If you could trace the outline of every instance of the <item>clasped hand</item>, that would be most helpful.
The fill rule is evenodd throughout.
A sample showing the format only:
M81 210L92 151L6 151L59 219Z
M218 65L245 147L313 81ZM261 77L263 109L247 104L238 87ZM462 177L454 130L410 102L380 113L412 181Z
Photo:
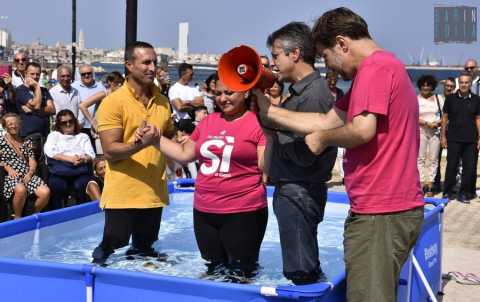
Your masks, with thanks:
M153 145L160 142L159 141L161 136L161 133L159 129L155 126L147 123L143 126L141 126L136 130L135 135L135 144L138 144L145 147L148 146Z

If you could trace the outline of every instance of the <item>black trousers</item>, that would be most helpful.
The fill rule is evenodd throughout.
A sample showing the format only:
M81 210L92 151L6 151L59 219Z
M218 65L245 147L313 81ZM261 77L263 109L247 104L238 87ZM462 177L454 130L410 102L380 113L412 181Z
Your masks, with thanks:
M440 147L438 159L438 164L436 174L434 181L434 192L436 192L437 193L442 191L441 188L441 167L442 153L443 149L444 148Z
M260 247L265 233L268 217L268 209L264 208L259 210L248 212L221 214L200 212L194 208L194 227L195 235L199 249L203 258L211 263L206 264L211 274L217 265L222 265L230 269L234 272L249 278L253 276L254 272L257 268Z
M474 179L476 165L475 154L476 144L474 143L453 142L449 141L448 143L447 164L445 176L444 191L445 194L451 194L456 182L456 177L460 158L462 161L462 171L460 193L467 195L470 195L476 190L472 180Z
M136 209L105 209L105 223L103 237L101 244L95 249L93 258L106 258L113 253L115 249L128 245L131 235L132 237L132 246L140 252L148 252L152 250L152 245L158 238L158 234L160 227L161 217L163 208Z
M470 192L472 196L472 197L476 196L476 190L477 172L478 158L479 154L479 150L478 150L475 145L474 162L473 170L472 187L471 185L472 191Z

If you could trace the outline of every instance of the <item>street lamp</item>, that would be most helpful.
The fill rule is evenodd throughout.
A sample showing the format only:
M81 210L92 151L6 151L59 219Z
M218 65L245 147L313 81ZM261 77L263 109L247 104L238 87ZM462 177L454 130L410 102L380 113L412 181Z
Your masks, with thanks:
M72 0L72 80L75 80L75 76L76 72L75 73L76 65L76 0Z
M125 47L125 51L129 44L135 42L137 38L137 16L138 4L137 0L126 0L126 14ZM127 75L128 71L125 66L125 75Z

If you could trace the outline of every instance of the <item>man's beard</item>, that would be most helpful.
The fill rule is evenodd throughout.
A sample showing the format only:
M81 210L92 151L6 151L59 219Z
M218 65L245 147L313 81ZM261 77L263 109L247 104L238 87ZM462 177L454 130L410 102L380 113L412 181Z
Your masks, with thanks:
M338 55L334 53L333 56L335 63L336 70L343 80L351 80L351 77L346 74L343 70L343 62Z

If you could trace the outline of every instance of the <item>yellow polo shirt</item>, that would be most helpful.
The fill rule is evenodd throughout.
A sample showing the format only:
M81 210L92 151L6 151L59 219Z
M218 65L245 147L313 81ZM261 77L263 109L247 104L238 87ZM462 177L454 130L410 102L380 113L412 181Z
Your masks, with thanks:
M157 148L150 146L137 152L127 159L116 161L107 161L105 181L100 204L102 208L114 209L131 208L154 208L166 206L168 202L168 193L166 184L165 163L165 157ZM146 107L136 97L134 90L126 83L103 100L96 114L99 132L118 128L123 130L123 142L128 143L134 142L135 132L144 120L156 126L164 135L171 135L174 131L169 102L167 98L161 94L159 89L155 85L152 89L153 96Z

